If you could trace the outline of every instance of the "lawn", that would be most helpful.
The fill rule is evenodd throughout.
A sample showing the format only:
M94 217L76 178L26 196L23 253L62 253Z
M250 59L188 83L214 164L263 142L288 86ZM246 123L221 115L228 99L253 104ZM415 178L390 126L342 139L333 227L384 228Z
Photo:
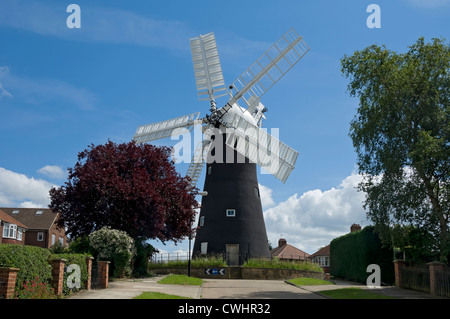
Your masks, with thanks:
M196 286L202 285L203 281L202 279L197 278L193 277L189 277L185 275L179 275L171 274L158 281L158 283L163 284L185 285L198 285Z
M384 295L374 293L366 289L356 288L343 288L339 289L320 291L320 295L321 294L334 299L396 299L396 298Z
M191 299L193 298L179 296L162 293L156 292L143 292L142 294L138 296L133 298L134 299Z
M335 284L329 281L318 279L302 277L299 278L297 278L288 280L288 282L294 284L298 286L309 285L326 285Z

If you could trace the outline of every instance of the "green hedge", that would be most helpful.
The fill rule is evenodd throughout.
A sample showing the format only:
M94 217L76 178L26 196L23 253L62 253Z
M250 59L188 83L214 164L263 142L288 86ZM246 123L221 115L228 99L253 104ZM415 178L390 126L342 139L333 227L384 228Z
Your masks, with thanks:
M87 281L88 277L86 261L86 258L90 256L89 254L52 254L49 259L49 261L56 259L62 259L66 260L65 265L64 279L63 286L63 295L67 295L73 292L78 291L81 289L85 289L85 285ZM67 267L72 264L76 264L80 266L81 274L81 282L80 289L70 288L67 286L68 278L73 272L67 272Z
M393 251L389 248L383 247L379 238L372 226L366 226L363 230L351 233L334 239L330 245L330 274L333 276L366 284L367 277L371 274L366 271L368 265L372 264L376 264L380 266L382 283L393 284L395 280L393 261Z
M51 254L48 249L32 246L27 246L11 244L0 244L0 267L14 267L20 269L17 276L16 285L16 291L20 290L23 286L23 282L36 280L36 275L39 279L39 281L50 284L52 277L52 271L51 266L49 263L49 258Z

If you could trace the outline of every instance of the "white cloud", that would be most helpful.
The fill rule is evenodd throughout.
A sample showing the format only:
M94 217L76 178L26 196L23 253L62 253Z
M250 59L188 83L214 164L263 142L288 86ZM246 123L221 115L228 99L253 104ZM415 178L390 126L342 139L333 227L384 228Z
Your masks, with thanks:
M50 201L49 192L51 188L56 186L44 180L26 176L26 175L14 172L1 167L0 168L0 206L8 206L29 207L32 205L35 207L47 207Z
M64 171L58 166L56 166L46 165L37 171L37 172L46 176L50 178L57 179L63 179L66 175Z
M356 223L360 224L367 220L363 207L364 193L358 192L355 188L361 180L361 176L355 173L344 179L338 187L323 191L318 189L305 192L301 196L294 194L286 200L264 211L266 227L269 239L273 246L277 246L278 239L282 236L291 244L311 254L320 248L329 244L331 240L348 232L351 224Z
M14 92L15 97L33 104L51 101L54 100L63 100L67 104L71 105L84 110L88 110L94 108L97 98L93 93L86 89L77 87L65 82L53 79L37 78L31 78L24 76L13 74L7 66L0 66L0 100L3 95L11 97L13 96L3 88L2 92L2 84L8 87L8 89Z
M272 190L269 188L261 184L259 184L260 198L261 198L262 208L264 209L274 205L275 203L272 197Z
M7 91L2 85L0 82L0 100L5 97L10 97L11 99L12 95L12 94Z

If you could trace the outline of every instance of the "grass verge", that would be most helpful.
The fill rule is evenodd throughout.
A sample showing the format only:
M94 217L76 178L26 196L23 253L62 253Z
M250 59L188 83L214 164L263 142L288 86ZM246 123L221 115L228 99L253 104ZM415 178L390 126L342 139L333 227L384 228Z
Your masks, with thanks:
M193 298L179 296L156 292L143 292L142 294L133 298L134 299L191 299Z
M203 280L198 278L193 277L189 277L185 275L179 275L171 274L158 281L158 283L163 284L185 285L195 285L199 286L203 284Z
M343 288L339 289L320 291L320 295L321 294L334 299L396 299L396 298L389 296L378 294L365 289L357 288Z

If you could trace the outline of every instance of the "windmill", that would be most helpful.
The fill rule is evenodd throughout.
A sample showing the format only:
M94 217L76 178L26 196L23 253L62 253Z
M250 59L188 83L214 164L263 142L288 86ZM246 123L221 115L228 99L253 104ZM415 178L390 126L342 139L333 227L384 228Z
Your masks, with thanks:
M207 164L205 181L198 226L193 252L195 255L226 253L228 264L240 264L245 257L270 257L269 248L262 210L256 167L258 165L284 183L294 168L298 153L262 128L262 120L267 109L260 101L261 97L279 80L309 51L309 47L294 30L290 29L226 89L214 34L214 32L191 39L190 43L195 79L199 100L206 100L210 102L210 113L200 119L200 112L178 117L170 120L139 126L133 138L136 143L143 143L168 137L182 129L190 131L197 125L202 125L203 139L197 145L187 172L192 188L196 185L205 163ZM228 102L223 107L217 108L216 97L229 96Z

